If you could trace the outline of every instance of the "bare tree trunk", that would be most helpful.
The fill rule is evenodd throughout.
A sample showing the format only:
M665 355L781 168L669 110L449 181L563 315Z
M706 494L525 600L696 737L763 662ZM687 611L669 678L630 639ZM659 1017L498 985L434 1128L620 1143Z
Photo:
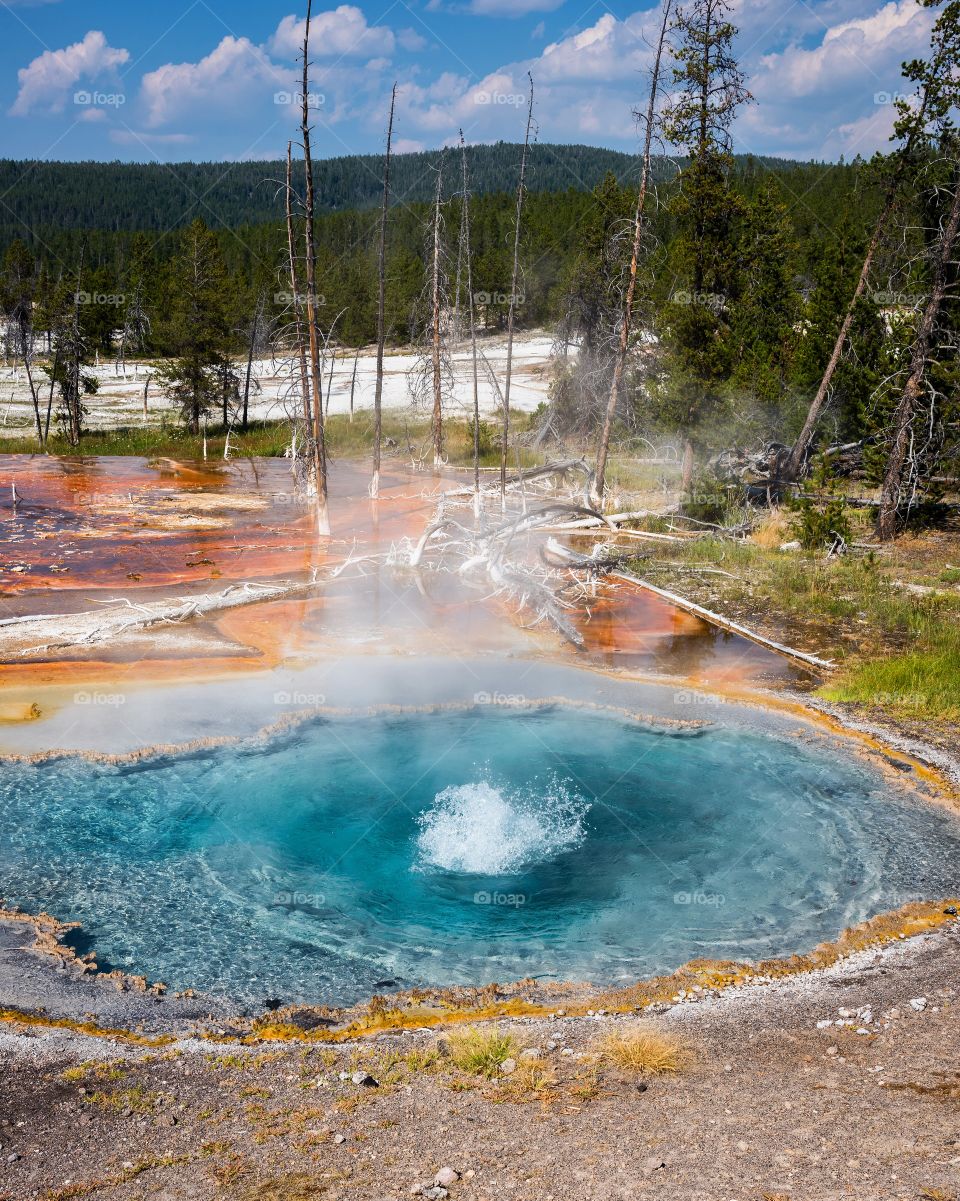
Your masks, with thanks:
M912 428L923 392L929 354L937 323L947 290L950 261L960 230L960 174L954 179L951 209L940 240L929 295L912 347L909 374L893 419L894 439L886 465L878 517L878 534L885 541L895 536L899 509L902 501L904 477L912 435Z
M34 382L31 363L32 353L32 334L26 322L26 314L19 325L20 346L35 416L39 446L44 446L44 433L40 405L39 392Z
M480 425L477 348L472 279L472 258L470 228L470 196L465 141L461 128L460 133L463 197L462 250L465 258L468 314L471 344L473 399L473 457L474 479L474 504L475 516L479 517L481 508L480 471Z
M333 379L336 357L336 352L335 347L330 347L330 366L327 378L327 384L325 412L329 415L330 398L331 400ZM329 342L329 334L328 336L328 344Z
M442 395L441 348L441 310L440 253L441 249L440 220L442 192L442 158L438 167L435 197L433 229L432 294L432 334L431 345L433 402L432 429L435 469L443 465Z
M322 536L330 533L327 497L327 482L322 395L322 383L317 325L316 264L314 229L315 205L309 117L309 42L312 0L308 0L303 48L302 99L301 129L305 166L305 226L307 295L306 302L310 355L310 365L313 393L313 429L314 451L317 473L317 494L316 498L318 533Z
M253 319L248 347L248 356L245 377L242 410L242 428L245 432L248 427L248 409L252 372L252 367L265 300L262 289L258 295Z
M72 338L72 359L70 367L70 382L67 400L69 439L72 446L78 446L81 438L80 394L81 378L80 313L79 295L82 285L83 266L86 246L84 242L81 246L77 282L77 288L74 299Z
M651 151L661 62L673 0L664 0L662 21L652 71L651 88L647 107L642 172L635 213L634 232L628 284L625 295L619 340L608 402L598 450L594 487L597 507L602 506L605 486L605 475L611 435L627 360L638 266L644 226L644 210L651 172Z
M146 378L143 391L143 396L142 400L143 406L143 414L144 422L146 422L148 418L148 399L151 376L148 371Z
M383 365L385 336L385 255L387 220L389 204L389 186L392 137L397 84L392 88L388 125L383 180L383 190L378 247L378 298L376 375L374 405L374 428L373 467L369 495L374 499L379 498L379 483L381 456L382 422Z
M939 56L922 92L920 104L914 117L905 143L899 150L894 170L888 181L882 208L874 229L854 292L849 303L832 351L816 394L809 408L801 432L793 446L782 472L783 478L793 481L799 479L804 473L810 446L831 389L833 378L842 356L855 316L856 307L867 287L875 258L886 227L895 207L898 191L912 156L934 93L937 86L938 73L942 68L953 69L943 56Z
M682 464L681 487L682 492L689 494L691 489L695 457L694 452L694 446L691 439L687 438L684 443L684 450Z
M500 483L501 499L501 509L505 511L506 501L507 460L509 443L510 401L514 329L519 271L519 253L526 166L533 119L534 86L532 76L528 73L530 84L529 99L525 138L521 161L516 207L511 289L508 312L508 334L506 368L503 402L503 416Z
M308 486L314 493L317 487L316 458L313 446L313 426L312 407L306 349L298 288L298 277L296 267L295 236L293 209L292 166L292 146L288 141L286 169L286 216L289 269L294 317L297 354L299 363L301 400L304 420Z
M349 411L349 420L352 425L354 414L354 400L358 362L360 351L360 347L358 347L355 353L351 383Z

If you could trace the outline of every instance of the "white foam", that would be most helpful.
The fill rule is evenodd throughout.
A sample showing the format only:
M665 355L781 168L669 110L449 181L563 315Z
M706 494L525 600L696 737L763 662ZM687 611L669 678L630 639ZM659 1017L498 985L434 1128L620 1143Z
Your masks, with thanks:
M580 796L572 796L562 785L553 784L543 792L510 795L485 780L446 788L436 795L432 807L417 818L421 829L417 842L420 855L420 866L470 874L499 875L515 873L525 866L544 861L580 845L585 837L583 819L591 805Z

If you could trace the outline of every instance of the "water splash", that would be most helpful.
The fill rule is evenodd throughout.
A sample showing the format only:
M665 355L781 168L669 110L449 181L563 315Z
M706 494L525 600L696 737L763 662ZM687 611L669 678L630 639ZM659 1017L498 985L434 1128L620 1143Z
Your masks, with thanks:
M570 792L559 782L552 782L542 793L509 793L484 780L446 788L437 794L432 806L417 819L421 829L416 842L421 856L418 866L479 875L506 875L578 847L586 837L583 822L591 803Z

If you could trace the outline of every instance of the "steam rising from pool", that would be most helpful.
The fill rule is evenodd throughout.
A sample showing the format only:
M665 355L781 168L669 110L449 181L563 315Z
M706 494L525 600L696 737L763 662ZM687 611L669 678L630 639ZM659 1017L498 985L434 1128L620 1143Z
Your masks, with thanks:
M498 787L485 780L472 783L447 787L437 794L432 806L417 818L421 830L417 842L420 858L417 867L436 868L451 872L492 876L512 874L580 847L586 837L583 822L591 804L556 780L542 789L535 785L520 792Z

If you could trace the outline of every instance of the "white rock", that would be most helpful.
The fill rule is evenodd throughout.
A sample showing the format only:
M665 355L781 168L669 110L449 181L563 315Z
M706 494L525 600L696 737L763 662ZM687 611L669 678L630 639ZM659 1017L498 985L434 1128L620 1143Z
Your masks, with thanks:
M912 1009L919 1012L924 1010L927 1005L927 1000L925 996L910 999L910 1005Z
M516 1060L512 1058L508 1058L504 1060L500 1066L501 1073L505 1075L511 1075L516 1069Z
M434 1180L435 1185L442 1186L447 1186L455 1184L460 1180L461 1174L451 1167L445 1166L440 1169L437 1173Z

